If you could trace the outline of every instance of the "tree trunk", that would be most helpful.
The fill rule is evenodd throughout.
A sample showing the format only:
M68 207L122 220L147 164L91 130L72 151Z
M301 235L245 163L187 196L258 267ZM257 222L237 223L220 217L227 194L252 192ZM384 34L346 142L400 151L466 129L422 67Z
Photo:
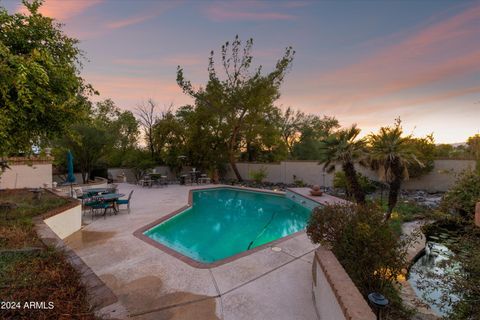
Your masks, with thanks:
M83 184L85 184L88 182L87 173L88 175L87 169L86 171L83 167L81 170L81 173Z
M241 126L237 125L233 128L233 131L228 144L229 161L238 181L243 181L243 180L238 169L236 165L235 152L235 145L238 132Z
M390 219L392 213L398 201L398 198L401 187L401 185L403 178L403 169L398 160L394 160L391 165L391 169L394 176L393 180L389 183L388 208L387 213L385 218L386 220Z
M357 178L357 174L354 166L352 162L347 162L342 165L343 170L345 173L346 179L350 189L354 197L356 202L359 204L364 204L366 203L364 190L363 192Z
M238 181L243 181L243 180L238 169L236 165L235 157L233 153L230 153L229 157L229 161L232 169L233 170Z
M148 142L151 155L152 160L155 160L155 151L153 137L152 129L150 127L148 137Z

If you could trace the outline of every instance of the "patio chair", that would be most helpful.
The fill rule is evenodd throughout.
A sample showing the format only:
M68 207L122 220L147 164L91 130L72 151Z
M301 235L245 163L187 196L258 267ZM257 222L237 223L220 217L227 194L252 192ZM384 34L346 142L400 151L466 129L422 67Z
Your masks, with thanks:
M114 184L109 184L111 185L107 185L107 189L108 193L117 193L118 189L118 185Z
M95 212L95 210L102 210L104 211L103 215L105 219L106 217L107 210L110 209L114 210L114 202L109 202L103 201L96 199L95 199L90 202L86 203L85 206L91 207L92 219L93 220Z
M149 175L145 175L139 182L139 184L143 187L147 186L150 187L152 186L152 180L150 176Z
M83 204L83 207L87 210L89 208L92 214L92 220L93 218L93 214L94 206L100 203L100 201L94 198L91 198Z
M118 206L126 204L127 206L128 213L130 213L130 203L132 195L134 191L135 190L131 190L127 199L120 199L116 201L116 203Z
M208 174L201 174L199 179L198 180L199 184L205 183L203 184L209 184L211 180L207 175Z
M83 191L83 189L81 188L75 188L74 190L76 198L81 200L82 207L83 206L85 201L89 199L91 197L90 193Z
M160 181L161 185L168 186L168 179L167 175L163 175L160 177Z

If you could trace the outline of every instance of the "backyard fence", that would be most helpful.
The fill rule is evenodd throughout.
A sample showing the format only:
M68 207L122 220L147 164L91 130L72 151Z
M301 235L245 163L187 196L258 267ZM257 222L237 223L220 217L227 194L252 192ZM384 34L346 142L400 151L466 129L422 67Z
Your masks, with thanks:
M252 179L251 173L263 169L266 173L265 181L276 183L283 183L288 184L293 183L297 180L309 185L317 185L329 187L333 186L334 173L328 173L323 170L323 165L318 164L318 161L284 161L277 163L249 163L241 162L237 163L237 167L244 180ZM447 190L454 184L457 174L466 169L474 169L476 164L475 160L452 160L435 160L434 169L429 173L419 178L409 180L404 182L403 187L406 190L425 190L431 192L442 192ZM128 183L134 183L136 182L132 171L126 168L110 168L108 171L110 176L117 182L123 182L121 177L125 176ZM166 166L155 166L156 172L167 176L169 180L176 180L175 174ZM357 167L358 171L372 180L378 181L378 176L377 172L361 167ZM226 174L225 179L235 179L235 175L230 168ZM190 170L190 167L185 167L184 170ZM336 170L342 170L339 165Z
M243 179L251 179L251 173L260 170L265 170L267 175L265 181L276 183L294 183L294 180L301 181L310 185L318 185L332 188L333 184L334 173L328 173L323 170L323 165L318 164L318 161L283 161L279 163L237 163L237 167ZM403 188L407 190L426 190L430 192L445 191L449 189L455 181L457 174L466 169L471 169L475 168L476 162L473 160L435 160L434 169L429 173L419 178L409 180L403 183ZM358 171L372 180L378 181L378 176L377 172L361 167L357 167ZM227 173L227 179L235 179L235 175L231 169ZM336 170L342 170L339 165Z

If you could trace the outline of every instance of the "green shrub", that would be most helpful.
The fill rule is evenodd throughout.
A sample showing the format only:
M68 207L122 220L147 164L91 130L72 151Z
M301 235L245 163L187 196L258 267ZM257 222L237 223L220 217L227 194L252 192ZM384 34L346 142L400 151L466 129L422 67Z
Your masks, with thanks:
M250 177L257 183L261 183L267 176L267 169L264 167L259 168L261 169L256 170L252 170L250 173Z
M305 187L308 185L300 178L299 178L295 175L293 175L293 181L296 187Z
M462 299L453 303L452 310L449 315L450 319L458 320L465 319L477 319L480 314L480 288L480 231L476 228L468 231L453 244L448 247L456 253L452 261L453 264L457 263L461 265L464 272L454 273L452 281L453 292L458 295L462 296ZM448 297L445 297L448 302Z
M480 201L480 174L471 170L465 170L458 176L454 185L450 190L446 192L441 202L440 209L448 213L459 214L464 218L468 220L473 219L476 202Z
M312 214L307 227L307 233L313 243L319 243L330 248L365 298L370 292L379 292L385 295L391 302L391 306L386 312L385 319L405 319L408 313L402 304L396 284L398 278L403 276L403 270L407 265L407 252L408 242L413 239L400 239L388 222L384 220L383 212L376 206L372 204L361 206L353 204L350 205L335 205L316 208Z
M347 195L348 196L350 196L351 192L352 191L348 190L348 186L346 178L344 171L337 171L334 176L333 184L335 188L343 189ZM357 173L357 178L359 182L361 188L366 194L372 193L376 191L377 187L374 182L365 176L360 173Z
M407 201L402 201L397 204L392 214L391 219L397 219L401 222L407 222L421 219L430 218L436 218L437 216L433 210L426 206L420 204L412 200L405 200ZM382 208L385 213L388 207L388 199L375 199L373 202Z

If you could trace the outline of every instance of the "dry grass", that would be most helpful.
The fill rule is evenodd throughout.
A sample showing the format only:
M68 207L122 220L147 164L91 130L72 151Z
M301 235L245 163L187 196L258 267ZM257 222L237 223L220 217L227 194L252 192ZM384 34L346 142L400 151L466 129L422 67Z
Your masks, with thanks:
M0 202L11 202L16 204L17 208L8 213L8 220L3 217L4 212L0 212L0 250L13 249L19 249L27 247L41 247L45 249L39 252L21 253L6 252L0 253L0 297L2 301L11 301L20 302L22 306L26 302L53 302L54 308L36 310L23 308L12 310L0 310L0 319L96 319L89 307L86 290L81 284L79 274L67 261L62 253L50 248L44 247L35 232L32 218L67 204L69 199L61 198L47 192L43 193L40 200L34 200L32 193L27 190L11 190L7 191L0 191Z

